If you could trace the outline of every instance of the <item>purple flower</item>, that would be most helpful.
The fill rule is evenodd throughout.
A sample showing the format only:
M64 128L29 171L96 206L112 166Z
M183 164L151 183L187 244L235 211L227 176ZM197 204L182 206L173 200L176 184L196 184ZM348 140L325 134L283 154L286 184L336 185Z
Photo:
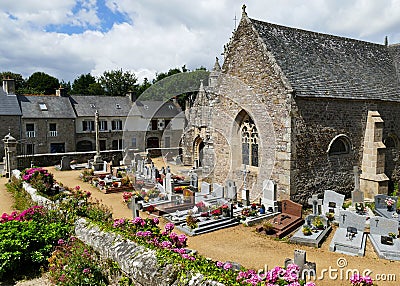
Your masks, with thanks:
M313 282L308 282L304 285L307 286L315 286L317 285Z
M162 248L171 248L172 247L172 243L169 241L162 241L164 242L160 242L162 243L160 244Z
M184 243L187 241L187 238L185 234L182 234L178 236L178 238L179 242Z
M169 224L168 222L165 226L165 230L168 232L172 231L174 228L174 224L169 222Z
M219 261L217 261L216 264L217 267L222 268L224 264L223 262Z
M223 267L225 269L223 270L228 270L232 268L232 264L228 262L226 262Z
M152 220L152 221L154 225L158 225L159 221L160 220L156 217L155 216Z
M59 239L57 243L59 244L57 245L64 245L65 243L65 241L63 239Z
M84 270L83 268L83 273L86 274L90 273L90 268L85 268Z

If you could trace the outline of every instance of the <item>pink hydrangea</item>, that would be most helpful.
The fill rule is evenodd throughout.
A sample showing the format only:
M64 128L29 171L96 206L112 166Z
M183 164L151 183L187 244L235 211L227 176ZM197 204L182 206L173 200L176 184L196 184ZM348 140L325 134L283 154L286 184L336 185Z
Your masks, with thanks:
M173 230L175 226L174 225L174 224L169 222L169 224L168 222L165 226L165 231L169 232Z

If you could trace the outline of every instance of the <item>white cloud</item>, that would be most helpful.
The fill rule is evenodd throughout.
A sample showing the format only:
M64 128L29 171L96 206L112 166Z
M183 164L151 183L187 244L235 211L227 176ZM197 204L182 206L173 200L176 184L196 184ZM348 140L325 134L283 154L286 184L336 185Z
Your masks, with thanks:
M106 19L102 18L96 0L54 0L50 1L32 0L3 0L0 9L0 36L3 40L0 46L0 65L3 70L10 70L22 74L26 77L36 71L44 71L60 79L72 81L81 74L90 72L94 75L100 75L105 71L119 68L132 71L141 79L145 77L152 78L156 72L162 72L185 64L190 70L201 66L212 67L214 60L223 50L223 45L228 42L234 28L234 17L241 18L242 0L207 0L195 1L173 0L169 1L153 0L105 0L105 5L115 13L120 13L128 18L127 22L115 24L104 30L100 26ZM254 0L249 3L247 9L249 17L284 25L381 43L387 34L391 43L400 42L400 35L397 28L400 23L400 0L369 1L363 0L352 1L314 0L301 1L283 0ZM47 25L73 25L93 29L77 34L46 32Z

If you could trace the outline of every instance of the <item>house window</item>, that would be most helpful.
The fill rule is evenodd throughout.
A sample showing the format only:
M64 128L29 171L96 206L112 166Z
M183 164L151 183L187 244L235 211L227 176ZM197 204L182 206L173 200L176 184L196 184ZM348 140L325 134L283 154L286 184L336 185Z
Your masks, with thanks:
M34 124L32 123L27 123L26 126L26 137L35 137L35 135Z
M50 153L64 153L65 151L65 143L51 143L50 146Z
M240 128L242 140L242 164L258 167L258 145L259 143L258 132L254 122L248 114L246 114L241 124Z
M338 135L331 141L328 148L328 152L329 156L333 155L337 155L346 154L350 153L351 147L350 141L348 137L345 135Z
M50 123L49 126L49 136L52 137L56 137L57 135L57 127L56 123Z
M102 151L106 150L106 140L99 140L99 143L100 151Z
M137 138L136 137L132 137L132 147L135 148L137 147Z
M87 132L94 131L94 121L82 121L82 128L84 132Z
M112 130L122 130L122 120L113 120L112 123Z
M113 140L112 143L112 149L115 150L119 150L123 149L122 142L123 144L123 140L121 139L117 139L119 140Z
M26 154L29 155L33 155L34 153L35 147L34 149L34 144L30 143L26 144Z
M41 111L47 111L48 109L45 103L39 103L39 107Z
M99 123L99 131L106 131L108 130L107 121L103 120L100 120Z
M151 120L151 130L158 130L158 120L153 120L155 119Z

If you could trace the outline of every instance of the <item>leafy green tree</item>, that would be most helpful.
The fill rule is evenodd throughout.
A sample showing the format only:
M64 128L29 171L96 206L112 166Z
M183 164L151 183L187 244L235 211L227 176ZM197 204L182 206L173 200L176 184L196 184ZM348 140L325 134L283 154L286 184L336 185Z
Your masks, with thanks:
M1 72L0 74L0 78L1 80L9 78L15 80L15 87L17 95L20 92L17 92L25 87L25 81L21 74L14 73L10 71L5 71L7 72Z
M130 91L137 92L137 79L134 73L127 71L124 72L121 68L120 70L105 71L99 78L98 81L104 89L106 95L113 96L124 96Z
M179 68L175 68L173 69L168 69L170 70L166 73L156 73L156 77L153 81L153 85L156 82L160 81L167 77L180 73L181 73L181 70ZM184 65L183 67L184 71L187 71L186 67Z
M88 88L88 94L91 95L104 95L105 93L104 89L100 83L96 82L91 84L90 84Z
M71 92L71 85L70 81L66 82L63 79L60 83L60 87L61 86L66 90L67 94L70 94Z
M139 95L141 94L152 85L148 80L147 78L144 78L143 83L138 86L137 92L137 96L141 96Z
M26 88L28 89L29 93L46 94L47 95L51 94L55 94L55 90L60 87L60 83L58 79L43 72L35 72L27 79L26 84Z
M89 90L90 85L97 83L96 82L96 78L89 73L88 74L84 74L80 75L77 79L75 79L72 85L72 89L71 93L76 94L87 95L92 94Z

